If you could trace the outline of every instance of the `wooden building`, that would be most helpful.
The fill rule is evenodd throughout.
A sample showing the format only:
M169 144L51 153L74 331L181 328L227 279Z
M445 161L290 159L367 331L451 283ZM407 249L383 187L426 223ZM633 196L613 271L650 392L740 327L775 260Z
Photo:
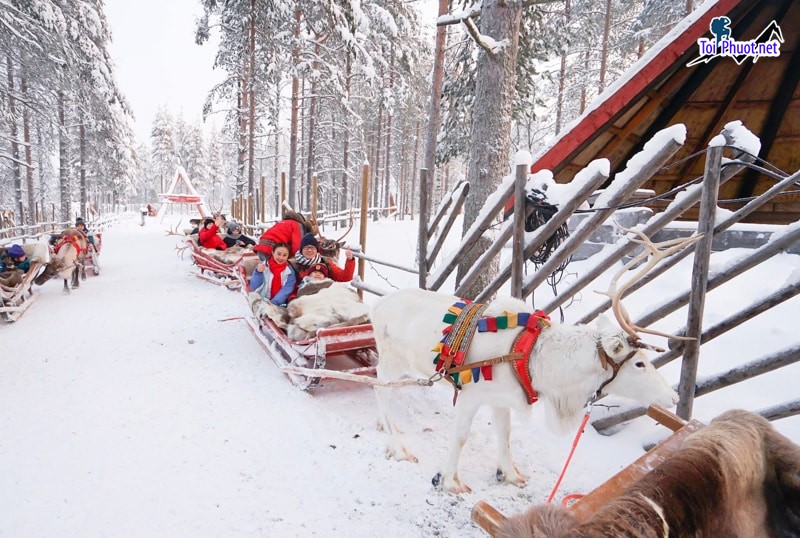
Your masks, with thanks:
M668 126L681 123L687 127L687 140L676 161L707 148L709 142L730 121L739 120L761 140L760 157L789 175L800 170L800 50L800 2L793 0L719 0L712 5L705 4L679 24L594 102L586 112L535 158L532 170L551 169L558 182L567 182L591 160L602 157L610 160L612 174L618 172L652 135ZM782 39L779 57L742 58L741 64L731 57L719 57L687 67L699 55L698 38L712 38L710 22L721 15L730 18L731 39L736 41ZM776 181L753 171L744 171L722 186L719 194L720 206L736 210L743 202L731 201L762 194ZM679 165L663 170L643 186L660 194L703 174L705 156L701 154ZM786 192L749 217L748 222L784 224L796 221L800 215L800 194ZM653 208L663 207L664 202L656 202ZM696 218L696 209L687 218Z

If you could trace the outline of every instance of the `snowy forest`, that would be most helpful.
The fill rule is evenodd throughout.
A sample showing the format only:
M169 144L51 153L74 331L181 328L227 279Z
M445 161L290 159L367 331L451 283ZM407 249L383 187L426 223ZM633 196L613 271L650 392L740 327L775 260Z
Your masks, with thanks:
M508 159L515 149L534 150L565 127L606 87L694 7L692 0L515 0L511 1L423 0L328 0L199 0L204 15L195 24L197 46L217 46L215 68L226 74L221 84L208 88L204 114L224 115L222 127L208 134L201 124L190 124L170 110L161 110L152 125L149 140L134 140L132 111L115 79L114 62L107 49L114 35L104 14L104 0L10 0L0 3L3 82L0 100L0 207L21 225L94 213L100 206L153 203L180 164L214 208L226 207L232 198L265 196L274 211L280 176L285 173L288 203L301 210L310 207L312 176L316 176L321 211L334 211L360 206L362 164L370 162L370 207L399 207L399 215L414 213L419 168L435 169L432 190L433 203L460 177L470 179L474 202L467 201L465 226L469 225L485 197L508 171ZM266 193L259 192L263 176ZM155 92L160 81L151 80Z

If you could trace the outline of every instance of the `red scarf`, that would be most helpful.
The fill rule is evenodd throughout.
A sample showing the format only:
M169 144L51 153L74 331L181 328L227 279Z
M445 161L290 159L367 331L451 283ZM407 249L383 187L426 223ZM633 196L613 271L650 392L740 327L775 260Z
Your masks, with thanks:
M268 260L269 269L273 276L272 277L270 288L270 298L274 298L276 296L283 286L283 282L280 274L288 267L288 263L280 264L275 261L271 256Z

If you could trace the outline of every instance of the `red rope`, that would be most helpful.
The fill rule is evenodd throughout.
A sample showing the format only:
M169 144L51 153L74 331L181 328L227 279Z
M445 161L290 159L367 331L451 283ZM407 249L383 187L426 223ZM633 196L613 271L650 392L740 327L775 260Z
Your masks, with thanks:
M550 504L555 496L577 447L578 443L590 416L590 412L587 410L580 426L573 441L571 450L564 465L561 473L546 502Z

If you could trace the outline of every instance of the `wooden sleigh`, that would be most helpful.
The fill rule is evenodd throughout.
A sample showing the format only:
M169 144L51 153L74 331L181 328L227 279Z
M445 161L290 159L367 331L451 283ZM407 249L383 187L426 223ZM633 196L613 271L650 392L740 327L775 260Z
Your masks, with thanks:
M99 261L99 255L102 248L102 233L96 233L92 235L94 239L94 248L90 245L83 259L84 263L84 271L96 276L100 274L101 269Z
M240 269L248 272L245 265L254 267L257 262L258 258L256 253L251 251L244 251L241 256L229 263L219 260L212 255L209 250L202 248L193 238L186 238L186 244L190 251L193 262L197 267L199 272L196 276L204 280L233 289L237 289L240 285L240 281L237 276Z
M650 450L607 481L573 504L569 508L579 520L584 521L588 519L602 506L623 493L626 488L645 475L678 451L687 437L704 426L701 422L694 420L687 422L668 410L656 405L648 407L647 415L672 430L673 434ZM491 536L497 536L500 525L506 520L506 516L485 501L480 501L473 507L471 516L473 521Z
M36 297L32 289L35 280L47 259L47 246L43 244L27 244L21 246L31 260L31 267L23 276L21 282L13 286L0 285L0 320L11 322L17 321L33 303Z
M269 319L258 319L253 315L247 315L245 319L249 328L268 356L289 379L293 384L304 390L311 390L319 386L321 379L336 379L375 384L375 368L378 359L372 325L368 324L329 327L318 329L315 337L300 341L290 340L282 329ZM234 270L245 299L250 291L244 270L241 266Z

